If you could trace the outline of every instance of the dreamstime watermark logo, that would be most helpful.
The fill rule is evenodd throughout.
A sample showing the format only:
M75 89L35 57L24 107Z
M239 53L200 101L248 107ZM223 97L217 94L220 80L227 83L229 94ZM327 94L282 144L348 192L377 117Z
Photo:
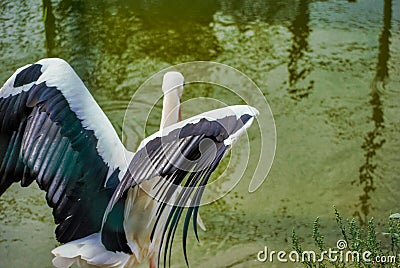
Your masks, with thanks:
M319 253L313 250L310 250L299 252L295 250L291 251L279 250L281 251L270 250L266 245L263 250L262 250L257 253L257 260L260 262L275 262L286 263L290 262L295 263L305 263L303 262L319 263L324 261L346 263L358 263L362 262L366 264L372 264L376 263L385 264L395 264L399 262L400 256L388 255L387 256L383 255L374 256L372 252L367 250L361 252L348 249L347 241L343 240L338 240L336 244L336 248L330 248Z
M220 179L224 188L217 194L201 200L196 206L210 203L222 197L230 191L241 179L246 178L249 184L248 191L253 192L259 188L266 178L273 162L276 145L276 129L271 109L262 92L252 80L243 73L229 66L213 62L189 62L169 67L153 75L140 86L132 97L125 114L122 130L122 137L130 151L136 151L139 146L139 141L158 130L157 125L164 106L162 105L163 93L161 87L164 75L171 71L177 71L183 74L184 78L183 96L181 103L184 119L212 110L223 108L227 111L231 105L247 105L255 108L260 112L254 120L251 128L252 138L251 143L248 136L245 132L240 139L240 146L234 145L229 156L228 163L222 172L218 172L218 178L209 183L217 183ZM205 139L198 144L200 155L195 161L188 159L185 150L180 150L175 144L194 142L190 140L180 140L182 128L176 127L177 133L170 134L175 130L167 127L156 134L161 138L160 143L156 149L152 148L147 153L147 163L149 167L145 170L149 174L167 170L173 166L181 170L201 172L205 172L217 156L218 148L217 140ZM153 191L145 190L156 199L160 199L156 194L166 192L162 190ZM211 113L206 120L222 119L219 114ZM161 158L152 159L158 149L165 152ZM228 133L232 130L229 123L221 124L222 128ZM179 191L186 188L182 185L178 185ZM153 129L150 133L145 131L149 127ZM176 139L175 143L170 140L171 136ZM142 134L135 129L143 129ZM199 119L191 121L194 125ZM195 187L205 187L206 185L198 185ZM168 176L160 179L168 180ZM140 145L145 146L146 141ZM131 136L137 136L136 140ZM133 131L137 135L132 135Z

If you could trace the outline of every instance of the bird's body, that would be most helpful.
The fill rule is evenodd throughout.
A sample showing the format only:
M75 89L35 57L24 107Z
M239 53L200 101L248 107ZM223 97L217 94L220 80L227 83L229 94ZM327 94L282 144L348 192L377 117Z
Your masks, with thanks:
M246 105L229 107L212 111L181 121L180 106L183 84L183 75L174 72L165 74L163 85L164 99L160 131L144 139L135 153L128 151L123 145L108 119L74 71L65 61L58 59L44 59L34 64L22 67L11 76L0 90L0 196L14 182L21 182L21 186L28 186L35 180L41 189L45 191L47 203L53 210L54 220L57 225L56 238L63 244L52 251L55 256L53 263L56 267L69 267L74 263L88 267L132 267L147 260L151 268L158 267L161 251L164 245L164 264L169 245L173 239L179 219L185 206L189 206L184 223L183 246L186 259L186 238L190 217L195 222L199 221L198 210L202 193L209 177L222 158L237 139L251 124L258 111ZM197 236L197 227L193 225Z

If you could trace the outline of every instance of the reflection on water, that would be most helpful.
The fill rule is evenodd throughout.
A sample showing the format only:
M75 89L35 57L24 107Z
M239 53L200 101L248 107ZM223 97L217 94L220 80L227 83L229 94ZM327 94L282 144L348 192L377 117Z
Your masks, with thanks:
M216 58L221 50L214 34L211 29L210 23L213 21L213 15L219 7L218 1L208 0L202 1L198 0L194 1L176 0L163 0L159 1L126 1L128 10L132 11L132 15L140 19L141 28L149 33L136 43L138 44L140 51L151 57L159 58L170 63L175 63L180 59L187 60L194 59L211 60Z
M43 13L44 27L46 42L47 57L53 57L53 50L54 50L56 46L55 41L56 36L55 27L55 17L53 13L53 10L51 0L43 0Z
M292 7L297 5L298 0L279 0L275 1L253 0L222 0L217 2L221 3L220 4L220 10L224 14L232 17L239 27L245 28L247 23L252 23L262 21L271 24L285 24L292 19L292 18L296 13L296 9Z
M370 102L372 109L372 117L371 117L374 127L371 131L368 132L361 147L364 151L365 162L360 168L360 173L358 185L362 186L363 194L359 196L360 202L357 206L361 208L361 213L357 211L355 214L360 218L361 222L366 223L369 219L372 205L370 195L376 188L374 184L374 179L384 179L375 173L378 165L376 160L375 160L377 152L383 145L385 141L382 131L384 127L384 117L383 106L381 96L385 89L385 85L389 76L388 62L390 57L390 36L392 13L392 0L384 0L383 27L379 39L379 51L375 77L371 83Z
M311 0L300 0L298 6L298 12L289 28L293 38L292 45L289 51L288 71L289 73L289 92L292 98L299 99L306 97L312 92L314 84L314 80L307 83L306 79L312 70L311 63L309 57L310 48L308 39L311 31L309 26L310 18L309 5Z
M122 124L126 108L132 95L149 76L170 65L187 61L210 60L223 63L239 69L255 81L269 101L276 120L278 141L276 157L268 179L256 193L248 194L249 178L245 177L230 195L200 211L208 230L200 233L201 245L191 236L188 250L192 266L213 267L252 267L256 265L252 256L266 245L277 250L290 248L290 238L292 227L308 242L315 216L325 221L327 240L335 242L340 234L334 232L335 224L331 219L331 206L335 204L344 216L356 215L363 221L373 217L384 222L389 211L398 209L399 170L398 153L400 145L398 122L399 93L398 89L400 53L400 2L391 0L335 1L289 0L233 0L206 1L164 0L86 0L21 1L3 0L0 5L0 83L4 82L16 68L47 56L61 57L70 62L106 113L126 144L137 144L140 137L157 129L160 120L161 102L155 105L145 130L143 120L147 115L141 110L149 105L147 96L140 96L123 129ZM43 195L37 188L21 189L16 185L0 198L0 267L24 267L28 262L34 267L50 267L52 257L50 251L56 243L51 212L47 207ZM184 99L207 97L233 104L238 101L223 90L208 86L191 85L186 87ZM184 115L192 114L204 108L201 101L192 101L183 106ZM174 252L173 265L181 267L183 263L178 240ZM260 146L252 129L248 135L255 147ZM159 90L160 85L155 85L153 90ZM214 105L205 98L204 103ZM249 163L251 169L257 163Z
M381 34L379 38L379 49L378 60L376 68L376 75L374 81L377 80L383 82L383 87L384 87L386 80L389 76L388 62L390 58L390 40L391 32L392 10L392 0L384 0L383 26Z

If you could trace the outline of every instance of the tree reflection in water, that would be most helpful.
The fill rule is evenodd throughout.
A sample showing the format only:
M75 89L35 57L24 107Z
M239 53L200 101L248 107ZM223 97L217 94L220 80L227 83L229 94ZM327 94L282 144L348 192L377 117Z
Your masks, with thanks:
M363 224L367 223L369 214L373 208L370 201L371 197L371 193L375 191L374 179L379 177L376 171L378 165L375 158L378 150L382 147L385 141L382 131L384 128L384 117L383 104L380 95L384 93L385 85L389 76L388 63L390 56L390 36L392 13L392 0L384 0L383 27L379 40L379 51L375 77L371 83L370 100L369 102L372 108L372 117L371 117L374 128L365 135L364 142L361 147L364 151L365 163L359 168L359 182L353 181L353 183L362 186L363 192L359 197L359 202L356 206L362 211L356 211L355 214Z
M298 8L297 14L289 27L289 30L292 34L293 41L290 49L289 50L289 59L287 67L289 74L289 86L288 91L292 98L298 100L308 96L312 91L314 87L314 81L307 81L306 79L312 70L312 65L309 56L310 49L309 44L309 37L311 30L309 26L310 16L309 6L310 2L309 0L300 0Z

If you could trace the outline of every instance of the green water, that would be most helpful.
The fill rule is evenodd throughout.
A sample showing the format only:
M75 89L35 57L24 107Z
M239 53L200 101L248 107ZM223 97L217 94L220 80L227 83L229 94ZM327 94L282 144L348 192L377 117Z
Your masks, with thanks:
M224 199L200 209L207 231L200 233L201 244L191 234L188 251L192 267L237 267L268 266L256 262L256 253L266 245L276 250L291 249L291 232L293 227L304 240L305 245L312 245L312 223L318 215L328 243L333 247L341 235L335 226L333 208L334 204L345 218L356 217L360 222L374 217L380 229L390 212L399 212L400 168L399 150L400 146L400 2L395 0L323 1L290 0L286 1L210 1L126 1L51 1L42 1L47 4L45 20L41 1L16 1L2 0L0 6L0 83L4 82L18 67L51 56L64 58L73 66L120 134L125 110L133 93L148 77L166 67L183 62L198 60L214 61L232 66L253 79L269 102L276 121L277 145L275 160L267 180L255 193L247 193L249 180L243 179ZM15 184L0 199L0 267L51 267L51 249L56 246L51 211L47 208L43 193L35 186L24 189ZM226 96L218 90L185 88L184 99L203 97L225 100ZM172 262L174 266L184 267L184 262L177 236ZM133 119L124 134L136 135L143 132L143 126ZM160 115L155 115L149 120L148 131L155 131ZM191 107L183 106L184 116L192 113ZM289 265L276 263L267 267L286 267Z

